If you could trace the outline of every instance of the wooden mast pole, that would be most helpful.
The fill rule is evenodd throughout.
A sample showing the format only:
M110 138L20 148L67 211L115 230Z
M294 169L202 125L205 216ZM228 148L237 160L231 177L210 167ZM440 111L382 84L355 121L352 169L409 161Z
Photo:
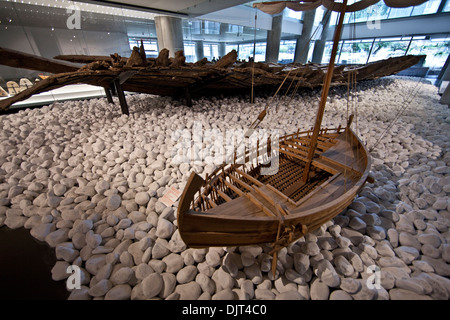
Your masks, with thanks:
M317 145L317 142L324 113L327 98L334 70L335 58L337 52L338 46L343 24L345 12L347 7L347 0L344 0L342 5L338 24L335 30L331 55L330 60L327 71L322 90L321 98L319 106L316 117L313 133L310 144L307 160L304 171L302 179L304 183L308 182L311 165Z

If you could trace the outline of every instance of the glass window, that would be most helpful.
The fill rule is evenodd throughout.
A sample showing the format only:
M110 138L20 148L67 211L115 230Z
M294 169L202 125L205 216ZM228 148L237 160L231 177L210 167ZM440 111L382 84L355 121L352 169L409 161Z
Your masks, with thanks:
M218 60L219 56L218 44L216 43L205 43L204 46L204 57L206 57L209 61L213 61L213 59Z
M402 38L386 38L384 39L376 39L371 54L369 58L369 62L381 60L386 59L390 57L394 57L401 56L405 55L408 47L409 41L398 41Z
M198 60L196 56L195 49L195 43L193 42L184 41L184 54L186 58L186 62L195 62Z
M279 63L290 63L294 61L295 50L296 46L296 41L294 40L281 40L280 43L279 55L278 60Z
M449 12L450 10L450 1L447 1L443 10L443 12ZM442 0L444 1L446 0Z
M237 25L230 24L229 23L227 32L231 33L242 34L243 32L243 28L245 27Z
M239 45L237 44L226 44L226 51L227 53L233 50L236 50L237 53L239 50Z
M347 14L344 19L345 24L349 23L370 21L371 20L379 20L396 18L427 14L432 14L436 13L442 0L430 0L418 6L402 8L394 8L386 6L383 1L381 1L363 10ZM329 22L333 25L337 24L337 12L332 12L332 20ZM446 12L450 11L450 1L447 1L443 11ZM348 1L349 6L356 1Z
M313 53L314 49L315 41L310 41L309 46L307 60L307 62L311 62L313 57Z
M219 35L220 33L220 23L211 21L204 21L204 30L205 34L215 34Z
M131 51L135 46L140 48L141 43L141 39L147 57L157 57L159 53L158 49L157 40L155 39L132 38L131 38L129 38L129 46Z
M388 18L390 19L393 18L408 17L410 16L412 12L414 7L407 7L405 8L391 8Z
M295 11L288 8L286 8L285 11L285 15L288 17L296 19L301 20L303 16L303 12L301 11Z
M313 23L314 28L318 26L321 22L326 11L325 10L322 6L321 6L316 9L316 12L314 20L314 25ZM331 19L333 17L332 15ZM332 20L331 23L333 23Z
M355 40L345 40L340 51L338 63L343 64L366 64L372 44L373 40L371 41Z
M325 45L324 53L322 57L322 63L324 64L328 64L330 60L333 43L332 41L327 41ZM337 55L339 55L339 53L342 47L343 41L341 40L338 45Z
M247 43L245 44L239 44L238 57L239 60L243 60L248 61L249 57L253 57L254 48L254 44L252 43ZM255 47L255 61L265 61L266 47L266 42L256 42Z
M418 40L414 39L411 44L407 54L420 55L427 55L423 66L433 69L439 69L443 67L448 56L450 52L450 38L437 38L435 39L422 39Z
M370 6L363 10L358 11L346 14L344 18L344 24L360 22L364 22L374 20L378 20L387 19L390 12L391 8L385 5L383 1L381 1L376 4ZM332 12L330 24L332 25L336 25L338 21L338 15L336 12ZM348 4L351 4L356 1L349 1Z
M412 16L427 14L432 14L436 13L438 9L441 2L441 0L430 0L418 6L413 7Z
M195 35L202 34L202 21L195 20L193 21L189 20L188 23L189 29L191 34L197 34Z

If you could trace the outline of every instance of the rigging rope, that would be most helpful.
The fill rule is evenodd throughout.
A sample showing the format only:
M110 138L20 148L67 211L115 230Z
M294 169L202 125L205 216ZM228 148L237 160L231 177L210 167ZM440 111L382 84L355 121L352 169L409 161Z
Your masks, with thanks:
M256 35L257 17L257 9L255 9L255 18L254 31L254 35L253 52L252 71L252 76L251 95L251 102L253 105L254 99L254 79L255 61L256 43Z
M410 91L412 92L405 97L404 98L404 103L402 107L400 109L397 114L388 126L382 133L378 139L375 143L369 150L369 152L372 152L377 146L381 141L388 131L392 128L395 123L409 106L411 103L415 98L420 91L421 86L425 81L421 78L416 84L414 88Z
M294 91L292 92L291 97L288 104L290 104L292 100L297 92L300 86L301 82L301 78L300 77L297 81L295 88L294 86ZM323 26L327 25L330 18L331 18L331 14L332 12L331 10L327 10L325 14L325 18L322 19L322 26ZM311 41L315 36L319 29L321 24L319 24L316 28L313 34L309 39L308 41L308 45L304 48L301 54L303 54L303 52L307 47L309 50L309 44ZM324 29L322 29L322 32L324 32ZM294 77L293 82L295 79ZM297 72L298 74L298 69ZM287 96L287 91L286 94Z
M288 105L290 104L293 98L297 92L300 86L302 78L301 77L297 78L297 76L300 70L299 68L293 69L290 69L283 82L280 86L277 91L274 95L269 101L265 108L267 110L268 104L272 102L272 99L276 96L283 85L285 81L289 76L294 69L295 71L290 84L283 97L280 99L274 109L277 110L280 103L285 101L289 91L296 80L297 79L296 85L294 86L294 90L292 91L290 99ZM307 49L309 50L309 46L312 40L316 35L320 29L321 23L315 29L311 36L309 38L306 45L301 50L299 56L302 56ZM322 25L327 25L328 21L331 16L331 10L327 10L325 14L326 18L321 21L325 20L325 23L322 23ZM322 32L324 31L322 28Z

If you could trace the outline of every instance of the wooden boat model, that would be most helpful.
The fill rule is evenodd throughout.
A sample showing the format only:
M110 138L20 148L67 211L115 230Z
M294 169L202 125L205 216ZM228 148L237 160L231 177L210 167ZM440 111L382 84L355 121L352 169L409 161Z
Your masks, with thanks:
M178 210L178 223L180 235L185 243L191 247L218 246L231 246L270 243L274 243L276 247L282 247L316 229L341 212L349 205L369 177L370 159L364 146L349 126L343 129L321 130L318 139L318 145L312 165L315 169L310 171L307 184L302 181L313 131L299 132L280 138L278 150L271 150L271 157L277 157L279 170L273 175L261 175L262 164L252 167L232 164L222 167L205 180L195 173L191 174L180 200Z
M280 1L256 4L277 12L283 10L285 6L296 6L299 10L308 9L326 3L326 7L331 10L339 11L339 21L335 30L329 65L322 79L322 92L313 129L305 132L298 132L282 137L274 151L271 148L267 158L278 160L278 169L270 175L263 175L262 171L266 166L262 163L252 164L248 162L251 158L249 151L244 155L244 164L233 163L219 167L214 173L205 180L196 174L192 173L181 196L178 208L178 227L182 240L191 247L230 246L271 243L273 248L274 258L272 262L272 271L275 276L277 251L295 240L314 230L343 211L353 200L366 181L374 181L369 175L371 163L369 155L365 147L350 127L354 116L349 117L346 127L333 129L321 128L328 93L335 76L334 64L348 0L338 1L307 0L298 2ZM369 6L373 1L362 0L349 6L348 11ZM267 107L260 114L249 129L253 129L263 120ZM395 6L410 6L412 2L400 4L396 1ZM348 82L350 87L350 76Z

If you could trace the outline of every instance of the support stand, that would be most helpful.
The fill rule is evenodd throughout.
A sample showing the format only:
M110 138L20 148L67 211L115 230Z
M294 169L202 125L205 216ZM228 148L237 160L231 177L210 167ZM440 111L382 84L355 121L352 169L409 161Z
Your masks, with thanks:
M108 103L114 103L113 100L111 92L109 88L105 87L104 88L105 92Z
M192 101L190 92L188 87L186 87L185 90L186 105L191 108L192 106Z
M129 115L129 111L125 96L123 89L118 78L117 78L113 80L114 85L115 89L116 89L120 104L122 112L122 114L124 114Z

